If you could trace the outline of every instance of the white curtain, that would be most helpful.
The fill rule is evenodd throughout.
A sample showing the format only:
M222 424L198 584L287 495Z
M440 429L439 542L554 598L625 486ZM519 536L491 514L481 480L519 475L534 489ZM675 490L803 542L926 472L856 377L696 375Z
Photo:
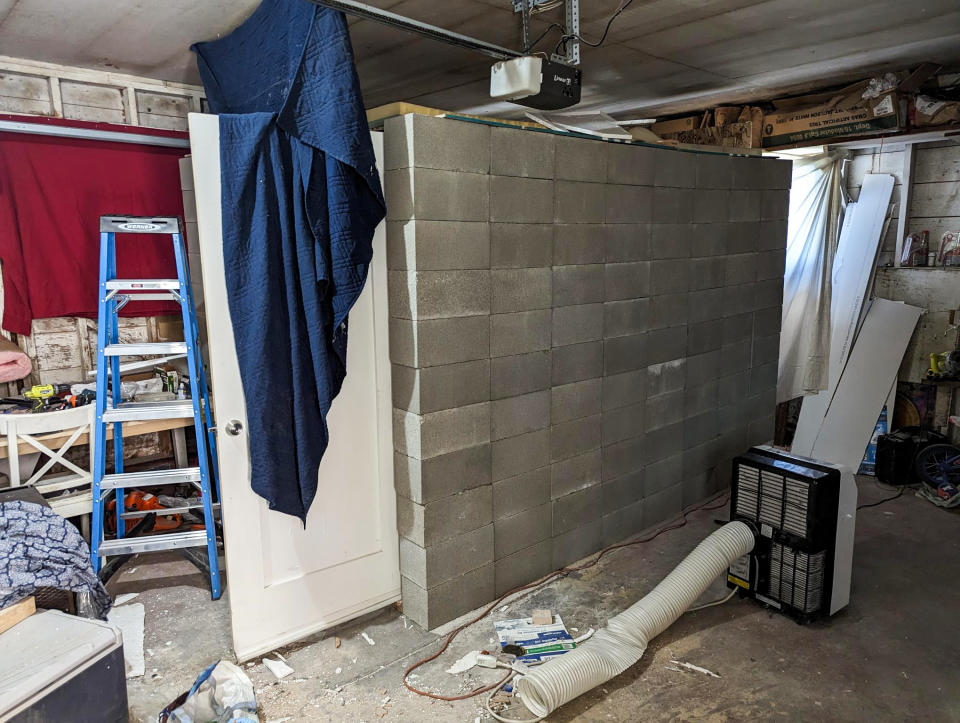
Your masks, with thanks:
M832 264L837 245L841 217L844 206L843 163L850 153L840 150L810 155L793 157L793 174L789 214L784 286L777 400L781 402L800 396L815 393L827 387L830 349L830 319Z

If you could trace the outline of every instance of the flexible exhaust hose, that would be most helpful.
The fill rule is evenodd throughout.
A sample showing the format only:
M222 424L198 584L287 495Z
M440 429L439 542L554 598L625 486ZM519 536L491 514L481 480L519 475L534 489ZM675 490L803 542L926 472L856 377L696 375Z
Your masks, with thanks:
M735 560L751 551L754 545L754 533L743 522L730 522L704 540L658 585L648 594L629 608L608 621L608 626L582 645L542 666L533 668L515 679L515 691L533 714L543 717L575 698L622 673L640 659L650 641L680 617L694 602Z

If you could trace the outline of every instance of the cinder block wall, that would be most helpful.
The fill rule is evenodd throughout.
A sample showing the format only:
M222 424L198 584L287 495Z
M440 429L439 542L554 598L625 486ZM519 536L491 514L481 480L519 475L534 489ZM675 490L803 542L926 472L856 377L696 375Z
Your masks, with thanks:
M385 139L395 463L404 611L415 622L431 628L493 599L497 595L669 518L728 483L729 459L749 445L772 439L790 167L789 162L647 148L409 114L386 122Z

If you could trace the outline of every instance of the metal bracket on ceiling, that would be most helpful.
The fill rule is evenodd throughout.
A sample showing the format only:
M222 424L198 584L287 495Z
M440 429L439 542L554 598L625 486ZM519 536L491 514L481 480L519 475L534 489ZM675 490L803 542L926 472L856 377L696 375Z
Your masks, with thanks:
M575 66L580 65L580 0L565 0L565 40L562 46L564 54L553 53L551 60Z

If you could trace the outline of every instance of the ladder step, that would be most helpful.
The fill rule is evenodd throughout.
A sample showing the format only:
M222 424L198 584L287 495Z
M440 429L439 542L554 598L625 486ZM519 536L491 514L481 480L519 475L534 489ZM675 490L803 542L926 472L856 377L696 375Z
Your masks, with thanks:
M122 514L123 519L133 519L145 516L149 514L155 514L158 516L164 516L184 513L193 510L203 510L203 504L182 506L166 508L154 510L134 511L129 511ZM212 503L212 508L214 512L220 510L220 503Z
M207 533L203 530L193 530L191 531L107 540L101 541L98 554L102 557L160 551L189 547L207 546Z
M194 415L192 399L157 402L133 402L123 403L115 408L108 408L104 413L103 422L117 422L180 418L192 418Z
M135 291L148 290L180 290L180 283L178 279L116 279L105 282L107 290Z
M100 484L101 490L106 490L120 488L136 488L150 486L191 483L200 481L200 471L198 467L167 470L155 470L129 473L111 474L104 475Z
M104 350L104 355L108 357L124 356L157 355L183 354L187 352L187 346L185 341L178 341L176 342L166 342L111 344L107 345Z

